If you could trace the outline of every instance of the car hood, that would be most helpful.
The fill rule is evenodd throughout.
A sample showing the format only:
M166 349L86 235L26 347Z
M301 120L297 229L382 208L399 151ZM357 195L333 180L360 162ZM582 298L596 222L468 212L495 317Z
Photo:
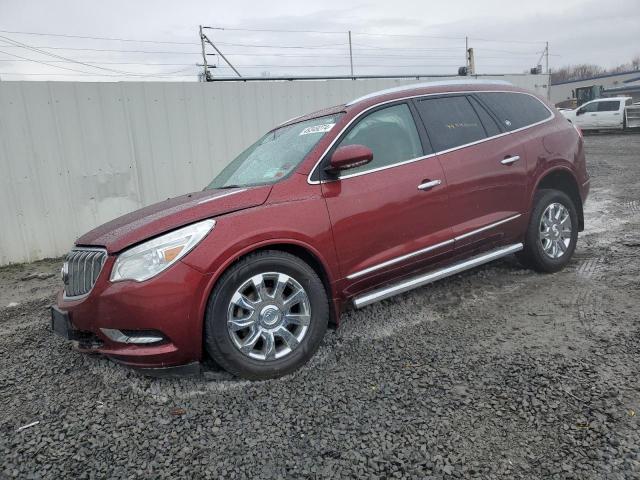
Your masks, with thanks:
M257 187L216 190L206 190L169 199L149 206L117 218L94 229L79 238L75 244L79 246L96 246L105 247L109 253L115 253L140 242L158 235L198 221L228 213L261 205L265 202L271 190L271 186L261 186Z

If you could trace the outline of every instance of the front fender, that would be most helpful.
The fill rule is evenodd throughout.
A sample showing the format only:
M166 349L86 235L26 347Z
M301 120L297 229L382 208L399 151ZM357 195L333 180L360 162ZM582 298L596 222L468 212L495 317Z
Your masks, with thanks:
M216 225L213 231L191 252L182 261L206 275L206 293L201 300L199 308L201 322L204 318L206 307L210 294L221 275L237 260L253 251L273 245L289 245L301 248L314 257L324 269L330 290L331 299L338 296L333 283L340 277L328 213L323 198L318 195L294 201L265 205L216 218Z

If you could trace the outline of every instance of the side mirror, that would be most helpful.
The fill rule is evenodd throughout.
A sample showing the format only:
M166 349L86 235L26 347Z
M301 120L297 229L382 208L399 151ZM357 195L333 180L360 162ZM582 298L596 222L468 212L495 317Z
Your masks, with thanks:
M334 173L343 170L355 168L366 164L372 161L373 157L373 152L367 147L363 145L355 144L340 147L334 151L331 157L329 166L327 170Z

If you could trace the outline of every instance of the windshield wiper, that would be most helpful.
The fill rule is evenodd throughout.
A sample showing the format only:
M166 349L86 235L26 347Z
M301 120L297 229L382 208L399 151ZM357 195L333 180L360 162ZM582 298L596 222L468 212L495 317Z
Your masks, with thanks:
M217 188L220 189L227 189L238 188L242 187L239 185L234 184L230 185L225 185Z

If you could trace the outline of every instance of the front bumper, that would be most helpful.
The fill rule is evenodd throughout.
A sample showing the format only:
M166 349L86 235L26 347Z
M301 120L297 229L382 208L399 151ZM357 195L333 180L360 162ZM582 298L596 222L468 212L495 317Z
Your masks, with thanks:
M56 306L52 310L52 330L65 338L76 342L77 349L84 352L101 354L128 366L147 369L162 369L193 364L202 360L202 334L203 330L201 309L202 301L207 292L208 276L179 261L171 267L157 276L144 282L126 281L112 283L108 280L115 257L109 257L92 291L84 298L65 298L63 292L59 293ZM115 341L101 329L109 329L130 332L160 332L164 340L149 344L134 344Z

